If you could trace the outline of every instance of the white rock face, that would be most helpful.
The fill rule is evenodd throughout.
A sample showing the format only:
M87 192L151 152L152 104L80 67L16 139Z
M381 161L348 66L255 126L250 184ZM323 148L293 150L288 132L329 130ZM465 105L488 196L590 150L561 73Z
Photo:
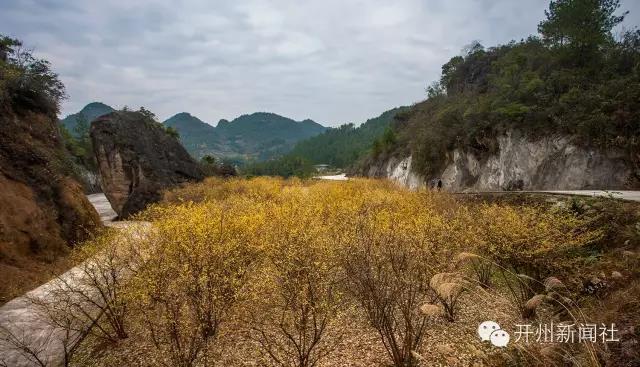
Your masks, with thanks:
M570 137L563 136L547 137L536 140L529 140L517 132L511 132L497 138L499 149L498 154L483 158L458 149L450 153L449 163L439 177L422 178L411 170L411 157L401 159L391 158L381 167L370 169L370 176L384 176L408 187L414 188L424 186L426 182L436 179L442 179L444 189L452 191L534 190L622 189L632 186L633 169L623 151L610 150L604 151L593 148L585 148L572 143Z
M412 157L410 156L403 159L392 158L386 161L382 167L372 167L369 171L368 175L372 177L386 177L403 186L413 189L421 188L426 186L424 178L412 171L411 167Z

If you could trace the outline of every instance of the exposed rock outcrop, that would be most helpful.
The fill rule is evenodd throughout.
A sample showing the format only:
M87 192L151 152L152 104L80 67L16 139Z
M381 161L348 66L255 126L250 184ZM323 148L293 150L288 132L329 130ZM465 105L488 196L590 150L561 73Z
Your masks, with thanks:
M166 133L161 124L151 120L138 112L118 111L100 117L93 121L90 134L98 164L102 188L111 205L122 219L143 209L150 203L160 200L163 190L181 183L202 180L204 176L199 166L179 143L177 139Z
M16 295L43 280L40 275L51 274L45 270L75 242L84 240L100 223L98 215L85 196L79 183L72 179L71 165L64 150L55 116L26 111L17 113L7 106L0 106L0 273L5 281L0 283L0 302Z
M424 178L412 171L412 157L411 156L401 159L394 157L389 158L387 161L380 165L374 165L368 168L367 176L371 177L388 178L402 185L411 189L416 189L425 186L426 182Z
M512 131L497 138L499 148L496 154L483 157L458 149L452 151L447 158L448 162L445 169L439 174L433 177L422 177L411 170L411 156L403 159L392 158L378 165L369 168L369 176L381 176L388 177L406 186L415 188L438 179L442 180L444 189L452 191L530 190L573 189L630 189L640 187L638 180L639 174L624 151L613 149L605 150L575 144L569 136L550 136L534 140L529 139L518 132Z

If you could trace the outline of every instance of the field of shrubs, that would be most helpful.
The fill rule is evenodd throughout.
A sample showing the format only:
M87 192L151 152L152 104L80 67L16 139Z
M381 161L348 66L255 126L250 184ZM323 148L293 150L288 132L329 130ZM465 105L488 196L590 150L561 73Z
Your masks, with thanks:
M431 191L412 192L379 180L357 180L330 182L257 178L253 179L211 179L166 193L164 201L148 209L135 220L150 222L122 232L107 232L82 247L82 256L97 258L84 268L96 280L87 285L100 295L100 317L71 359L71 365L122 366L289 366L550 365L605 366L615 353L627 353L611 343L530 343L515 338L516 324L565 323L605 323L606 314L597 311L607 300L584 292L580 272L605 263L607 255L593 255L610 234L596 218L579 212L577 203L507 203L465 199ZM496 322L512 335L507 347L497 347L478 338L478 325L488 319ZM638 260L634 252L626 251L626 263L617 265L615 277L604 275L612 283L625 276L626 292ZM70 305L64 314L88 317Z

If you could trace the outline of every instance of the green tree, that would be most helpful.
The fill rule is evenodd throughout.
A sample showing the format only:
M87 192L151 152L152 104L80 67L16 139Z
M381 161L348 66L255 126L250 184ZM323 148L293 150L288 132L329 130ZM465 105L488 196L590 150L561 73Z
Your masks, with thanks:
M60 103L66 96L64 85L58 78L57 74L52 71L48 61L41 59L36 59L30 51L23 49L21 41L0 34L0 100L9 102L15 107L46 113L53 115L58 114Z
M566 46L573 50L572 56L579 57L590 57L602 46L609 43L613 40L611 32L614 27L623 21L627 11L620 15L614 14L620 6L620 0L558 0L550 2L549 9L545 11L546 19L539 23L538 30L547 44L561 47Z
M157 122L157 118L155 114L149 110L142 106L141 106L138 111L141 114L146 118L152 121Z
M214 156L210 155L206 155L201 158L201 163L209 165L215 165L217 161L216 160Z
M89 138L90 123L87 118L83 113L79 113L76 118L76 125L74 128L74 132L76 135L80 140L84 140Z
M180 137L179 133L176 128L168 126L166 127L164 127L165 133L166 133L170 136L175 137L173 138L179 139Z

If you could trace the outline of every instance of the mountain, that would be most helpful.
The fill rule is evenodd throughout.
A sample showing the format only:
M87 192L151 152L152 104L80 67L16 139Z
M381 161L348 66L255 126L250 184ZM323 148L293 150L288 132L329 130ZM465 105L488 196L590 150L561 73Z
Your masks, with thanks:
M98 117L114 111L112 107L100 102L93 102L88 104L80 111L78 113L72 114L61 120L61 122L64 126L71 134L76 135L75 128L77 124L80 115L84 115L88 122L90 122Z
M316 173L314 164L328 164L334 167L356 170L355 166L374 149L388 139L393 121L400 121L410 107L402 106L384 112L379 116L368 120L357 127L353 123L345 124L337 128L331 128L320 134L297 143L290 152L275 159L258 162L251 162L242 168L245 174L258 176L262 175L287 177L296 176L303 178L310 177Z
M231 121L221 119L215 127L186 112L181 112L165 120L163 124L168 127L172 127L177 130L180 136L180 141L190 154L197 159L205 155L212 155L219 158L228 158L240 160L264 160L287 153L298 142L325 132L327 128L309 119L298 121L272 113L260 112L242 115ZM81 114L90 122L96 118L114 111L112 107L100 102L92 102L77 113L68 116L60 121L73 136L77 135L75 130Z
M223 155L221 140L219 135L214 127L206 123L194 116L186 112L181 112L164 121L165 126L172 127L178 131L180 136L180 140L182 144L192 156L199 158L214 151L219 155ZM223 152L226 154L233 152Z
M311 120L296 121L273 113L259 112L240 116L232 121L220 120L216 127L207 124L192 115L183 112L173 116L165 121L165 125L176 129L185 148L194 156L198 158L208 154L225 157L262 160L286 153L299 141L320 134L324 132L327 128Z
M402 106L384 112L379 116L368 120L357 127L352 123L343 125L337 128L328 130L321 134L299 142L295 146L291 151L289 155L305 159L314 164L328 164L335 167L346 168L350 166L371 149L374 141L382 136L398 113L405 111L409 108Z

